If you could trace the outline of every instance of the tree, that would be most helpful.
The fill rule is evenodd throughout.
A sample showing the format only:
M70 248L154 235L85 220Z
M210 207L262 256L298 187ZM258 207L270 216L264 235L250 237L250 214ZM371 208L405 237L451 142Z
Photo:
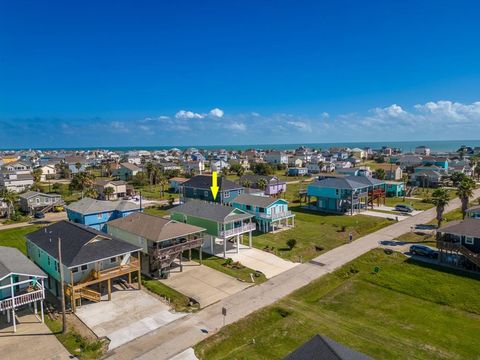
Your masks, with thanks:
M15 214L15 209L14 205L17 201L18 197L17 193L14 192L5 188L0 191L0 196L7 205L7 219L8 219L12 218L10 217Z
M149 180L146 173L142 172L139 172L134 176L132 180L133 184L137 187L141 187L147 185Z
M474 181L470 178L469 177L465 177L460 183L457 188L456 194L460 198L461 202L462 217L465 218L467 208L468 208L469 199L473 196L473 190L475 189L476 185Z
M386 173L384 169L380 168L375 171L375 175L377 179L384 180L386 176Z
M161 177L159 181L159 183L161 190L161 195L163 198L165 191L165 187L169 186L169 182L167 178L163 177Z
M437 224L438 228L440 228L443 220L443 215L445 208L448 204L450 199L448 193L445 189L441 188L440 188L435 190L432 194L432 200L431 198L432 203L436 206L436 216Z
M78 173L82 167L82 164L79 162L78 161L75 165L75 167L77 170Z
M478 165L475 168L474 173L477 177L477 180L480 180L480 164L476 164Z
M40 182L43 172L41 168L36 168L38 169L33 170L32 174L34 179L35 184L36 183Z
M230 171L234 173L238 176L240 177L244 174L245 170L241 165L242 164L235 163L230 166Z
M229 173L229 171L228 167L223 167L220 172L221 172L222 175L226 177Z
M250 188L252 186L252 182L248 179L247 179L242 182L242 186L246 188Z
M256 163L253 168L253 172L258 175L270 175L274 174L274 170L269 164L265 163Z
M452 181L454 186L459 186L460 183L467 177L464 173L460 172L454 172L450 177L451 181Z
M291 250L295 247L297 243L296 239L290 238L292 239L288 239L286 243L290 250Z
M115 194L114 193L114 188L110 186L108 186L104 189L103 194L104 192L104 196L106 200L110 200L111 195Z
M87 189L92 187L94 182L94 175L88 173L82 172L74 175L71 182L69 186L70 190L74 190L81 191L82 193L82 199L84 196L84 194Z
M153 163L149 161L145 166L147 174L149 180L149 184L151 187L154 182L153 179L153 175L155 167Z
M264 190L265 190L265 189L267 185L267 180L263 178L261 178L257 181L257 185L259 189Z
M86 189L84 193L85 196L88 197L96 199L98 196L98 194L95 188L91 187L90 187Z

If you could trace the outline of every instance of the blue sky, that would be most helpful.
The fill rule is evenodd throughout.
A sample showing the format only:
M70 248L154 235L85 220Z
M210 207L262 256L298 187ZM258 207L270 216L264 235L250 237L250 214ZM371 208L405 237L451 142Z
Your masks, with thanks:
M433 139L475 139L480 132L480 4L476 1L298 1L80 1L18 1L0 1L0 148L15 147L240 144Z

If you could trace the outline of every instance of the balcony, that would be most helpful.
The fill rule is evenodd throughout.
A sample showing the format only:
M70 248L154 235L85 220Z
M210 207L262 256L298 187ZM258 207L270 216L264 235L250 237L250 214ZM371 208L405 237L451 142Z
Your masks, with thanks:
M235 227L231 229L226 230L222 230L219 232L219 236L223 238L224 238L241 234L247 232L252 231L256 229L256 224L254 223L245 223L241 226Z
M198 238L192 239L185 242L162 248L154 249L150 249L149 251L152 256L161 262L169 259L173 256L176 256L183 251L200 247L203 243L203 236Z
M13 303L15 307L27 304L36 301L44 299L44 295L43 290L37 285L37 290L18 295L13 298L8 298L0 301L0 311L7 310L13 308Z
M273 214L257 213L257 216L261 218L274 220L282 218L286 218L292 216L292 212L290 211L283 211L285 212L281 212Z
M131 257L130 262L126 264L111 268L102 270L92 270L87 277L73 285L73 290L78 289L98 283L107 280L114 278L134 272L140 270L140 263L138 259Z

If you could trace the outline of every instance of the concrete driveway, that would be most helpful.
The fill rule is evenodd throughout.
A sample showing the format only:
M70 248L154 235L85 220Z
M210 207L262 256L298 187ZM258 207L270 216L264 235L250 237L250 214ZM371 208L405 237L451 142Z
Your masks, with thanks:
M278 275L300 264L285 260L273 254L254 248L249 248L246 246L240 245L240 253L229 253L227 257L231 257L234 261L238 261L245 266L255 270L261 271L266 277L268 279Z
M99 337L107 336L110 340L109 350L113 349L149 332L159 328L185 315L184 313L175 313L171 312L169 306L142 290L121 290L112 292L112 301L102 301L98 303L93 303L85 304L77 308L77 316Z
M202 308L212 304L231 295L235 294L252 285L251 283L242 282L230 276L216 270L192 261L183 262L183 272L171 272L169 278L164 280L158 280L166 285L195 300L199 303Z
M67 351L45 324L40 323L36 317L28 310L24 310L17 313L17 332L13 334L13 327L6 323L6 315L0 315L0 358L6 360L43 359L57 360L70 359L70 355Z

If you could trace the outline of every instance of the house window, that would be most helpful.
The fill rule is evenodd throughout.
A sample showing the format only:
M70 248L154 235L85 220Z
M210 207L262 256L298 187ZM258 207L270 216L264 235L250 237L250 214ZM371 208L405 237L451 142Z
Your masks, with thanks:
M50 260L50 257L49 258L48 256L47 261L49 267L51 262Z
M265 208L261 207L258 208L258 209L260 213L264 213L265 212Z
M75 267L71 269L72 274L73 273L77 273L78 271L78 267Z
M340 192L340 190L338 189L334 190L336 191L336 195L338 196Z
M87 270L87 265L82 265L81 268L82 272L83 271Z
M246 210L252 210L252 206L250 205L246 205Z
M102 219L102 214L100 213L97 214L97 219Z
M112 257L110 260L111 263L113 263L117 261L117 258L116 257Z
M230 193L229 192L225 192L224 194L224 198L229 198L230 197Z
M204 196L207 197L209 196L209 192L208 191L204 191Z
M37 204L40 204L40 198L37 198L35 199Z
M474 243L474 238L472 237L466 236L465 239L465 244L473 245Z

